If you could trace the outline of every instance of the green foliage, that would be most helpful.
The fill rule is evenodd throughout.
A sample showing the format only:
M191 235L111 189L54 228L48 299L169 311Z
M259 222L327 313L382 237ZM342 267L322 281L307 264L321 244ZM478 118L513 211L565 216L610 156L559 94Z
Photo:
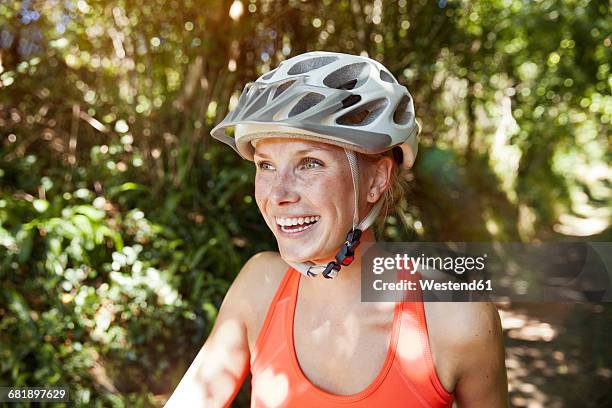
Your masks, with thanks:
M233 275L243 261L222 218L229 216L221 211L215 217L212 206L204 219L196 218L196 225L186 217L170 219L169 212L176 211L176 203L186 196L177 192L167 195L159 211L150 210L153 217L165 221L163 227L129 201L131 209L121 212L114 204L82 187L74 192L60 195L47 192L50 201L39 199L16 199L5 193L0 202L1 276L3 285L0 301L2 317L1 327L2 373L3 383L18 385L44 385L69 384L79 402L89 406L92 389L97 390L95 400L100 404L124 404L109 392L132 398L141 394L167 392L167 383L176 383L214 320L219 305ZM137 184L122 183L117 190L117 197L137 191Z
M216 1L37 0L0 3L0 312L0 382L17 386L69 385L78 406L158 406L176 384L209 332L226 289L245 260L258 251L274 248L273 236L259 216L252 192L253 166L240 160L227 147L211 142L207 131L225 115L245 84L292 54L318 49L355 53L364 52L384 63L411 90L423 129L420 154L411 178L412 188L399 213L390 216L380 232L384 240L502 240L563 239L576 236L610 240L609 124L612 106L609 57L611 28L608 5L600 1L408 1L388 2L356 0L309 2L295 0L242 2L242 15L237 3ZM243 392L238 403L249 401Z

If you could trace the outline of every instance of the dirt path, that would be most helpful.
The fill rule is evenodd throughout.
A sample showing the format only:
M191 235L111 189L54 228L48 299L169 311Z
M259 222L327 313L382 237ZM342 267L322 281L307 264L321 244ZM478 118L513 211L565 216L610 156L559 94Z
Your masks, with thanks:
M521 304L498 304L506 340L506 356L511 406L532 408L547 407L612 407L612 305L523 303Z

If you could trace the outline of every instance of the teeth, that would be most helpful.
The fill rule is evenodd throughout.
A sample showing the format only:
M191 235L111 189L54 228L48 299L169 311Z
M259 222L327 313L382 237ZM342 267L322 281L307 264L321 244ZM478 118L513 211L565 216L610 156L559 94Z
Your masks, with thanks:
M295 228L287 229L286 226L281 226L281 230L284 232L291 233L295 233L300 232L307 229L312 227L315 224L311 224L303 226L302 226Z
M289 226L302 225L306 223L313 223L319 220L321 216L310 216L308 217L283 218L281 218L277 217L276 220L277 224L281 226ZM293 229L296 230L297 232L297 229Z

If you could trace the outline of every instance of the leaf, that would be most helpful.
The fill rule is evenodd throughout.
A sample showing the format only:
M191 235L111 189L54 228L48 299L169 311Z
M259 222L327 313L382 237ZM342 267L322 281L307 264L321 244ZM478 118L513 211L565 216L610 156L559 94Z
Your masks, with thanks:
M190 263L190 268L192 269L196 267L200 262L202 258L206 253L208 248L206 247L208 246L202 246L197 250Z
M42 213L46 211L49 207L49 202L45 200L37 199L32 203L37 212Z
M27 303L21 294L14 289L10 287L3 287L3 294L7 300L6 304L7 304L9 310L15 314L22 322L27 323L31 323L32 321L29 312L30 308L29 308Z
M97 209L95 207L88 205L73 206L73 210L77 213L82 214L86 216L91 220L100 221L104 219L106 214L105 211Z
M76 214L71 220L74 224L82 233L87 240L94 240L94 233L91 221L88 217L80 214Z
M26 262L29 258L32 251L33 240L34 236L34 229L21 229L16 235L17 244L19 249L17 258L18 262L22 263Z
M147 192L150 190L147 186L133 182L127 182L117 186L115 186L109 189L109 197L114 197L121 193L129 191L138 191Z

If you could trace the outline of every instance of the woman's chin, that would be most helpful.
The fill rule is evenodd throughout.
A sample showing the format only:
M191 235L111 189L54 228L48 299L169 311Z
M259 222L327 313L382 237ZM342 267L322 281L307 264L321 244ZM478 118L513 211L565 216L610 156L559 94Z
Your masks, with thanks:
M277 236L277 243L281 257L287 262L296 263L302 263L313 262L316 264L325 264L334 259L336 253L342 244L342 241L335 247L330 247L327 240L320 237L313 237L309 239L301 240L288 239L282 236ZM323 247L319 243L326 243Z
M322 252L320 251L296 251L295 248L284 248L281 246L279 250L281 256L286 262L297 263L302 263L313 262L316 264L325 264L334 258L334 254L327 256L321 256ZM327 261L324 260L329 258L329 260Z
M280 253L280 254L283 260L287 262L294 263L304 263L309 262L311 258L305 254L304 253L298 254L294 253L290 251L283 251L281 248Z

